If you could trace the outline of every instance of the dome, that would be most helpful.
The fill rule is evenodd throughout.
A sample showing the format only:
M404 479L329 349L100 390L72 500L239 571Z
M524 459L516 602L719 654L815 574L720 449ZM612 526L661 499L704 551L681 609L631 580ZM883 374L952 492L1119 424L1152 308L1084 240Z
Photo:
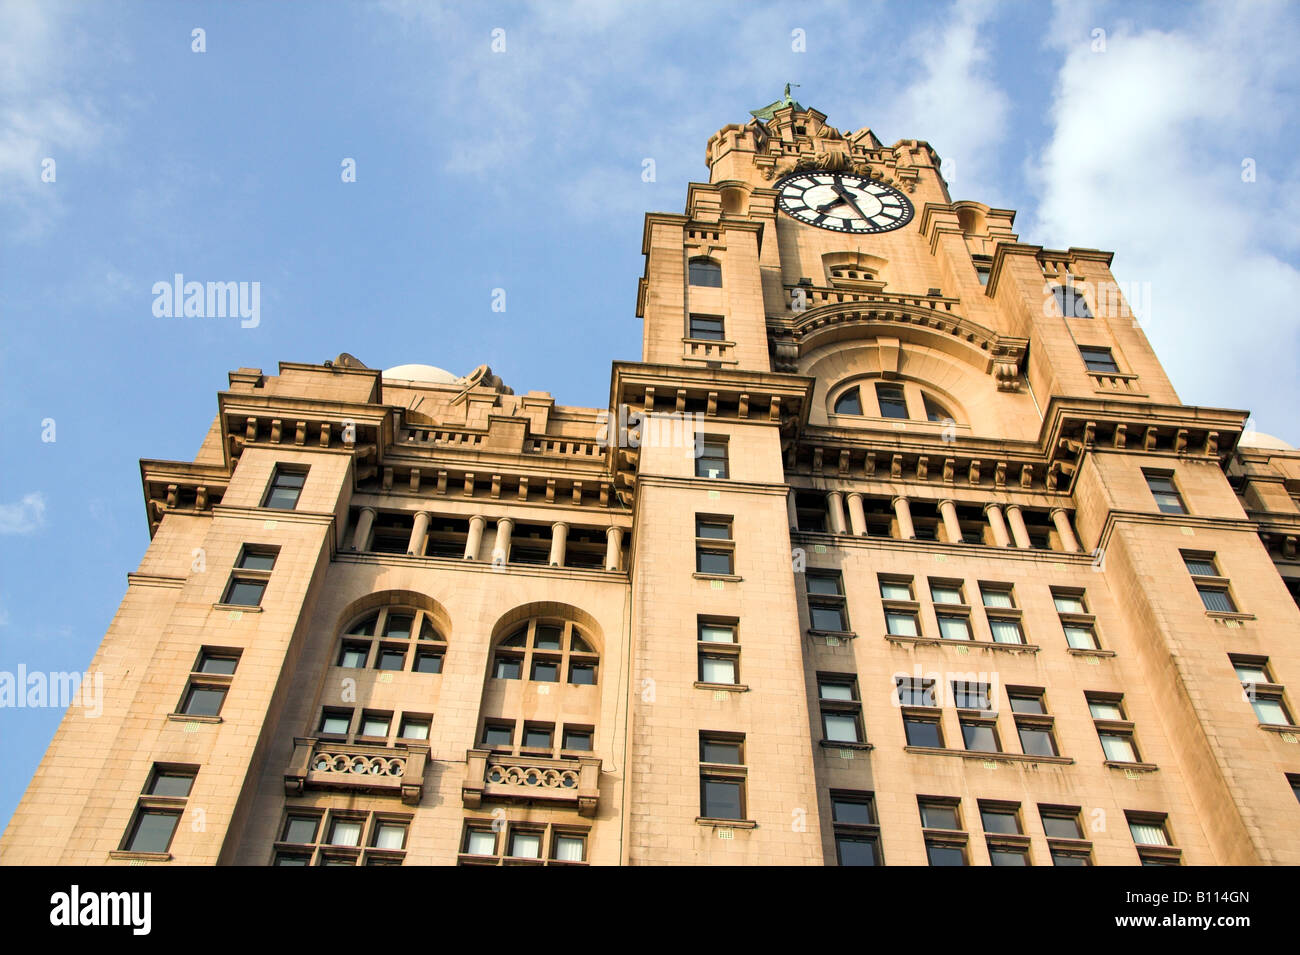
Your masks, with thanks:
M1238 447L1247 447L1268 450L1290 451L1295 449L1284 441L1272 435L1256 431L1246 431L1238 443Z
M420 364L404 364L382 371L382 377L386 379L443 384L453 384L459 381L460 377L444 369L430 365Z

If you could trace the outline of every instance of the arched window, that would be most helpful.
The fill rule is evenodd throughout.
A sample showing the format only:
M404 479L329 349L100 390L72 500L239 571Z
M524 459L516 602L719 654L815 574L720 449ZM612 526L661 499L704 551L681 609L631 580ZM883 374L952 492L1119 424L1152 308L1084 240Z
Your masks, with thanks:
M722 288L721 266L714 260L703 257L691 259L689 263L689 284L695 286Z
M835 402L835 413L847 415L862 415L863 411L859 389L855 387L845 391Z
M938 402L928 395L923 395L923 402L928 420L932 422L942 422L946 420L952 420L952 415Z
M435 626L428 612L405 606L391 606L371 611L345 629L335 661L336 666L347 668L371 668L383 670L405 670L424 673L441 673L447 646L446 640Z
M1065 285L1058 285L1053 288L1053 295L1062 315L1069 318L1079 318L1084 319L1093 317L1083 296L1071 286Z
M498 679L525 679L537 682L565 682L576 685L596 685L599 657L591 643L578 626L569 621L535 618L519 625L498 643L494 658L492 676Z

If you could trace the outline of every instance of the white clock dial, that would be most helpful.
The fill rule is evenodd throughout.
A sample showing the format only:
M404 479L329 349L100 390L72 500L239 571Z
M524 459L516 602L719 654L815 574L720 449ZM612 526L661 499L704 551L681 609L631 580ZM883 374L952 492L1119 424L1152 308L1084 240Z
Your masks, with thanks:
M859 175L825 172L804 172L784 176L776 185L781 209L795 219L820 228L849 233L872 234L896 229L910 222L914 209L902 193L883 183Z

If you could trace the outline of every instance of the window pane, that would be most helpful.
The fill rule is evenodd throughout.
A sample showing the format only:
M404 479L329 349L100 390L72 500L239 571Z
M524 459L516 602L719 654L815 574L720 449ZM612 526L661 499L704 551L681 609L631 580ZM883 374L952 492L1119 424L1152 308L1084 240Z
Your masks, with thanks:
M902 680L897 683L899 706L936 706L934 685L929 682L917 682L910 680Z
M838 574L817 574L809 573L806 578L806 586L809 594L837 596L842 595L841 579Z
M497 657L495 663L494 677L502 679L519 679L521 675L521 660L516 658L504 657Z
M837 861L840 866L871 866L878 865L878 853L876 840L870 837L836 836Z
M910 613L892 612L886 612L887 632L892 635L917 636L919 632L915 615Z
M1081 347L1080 352L1087 368L1093 372L1114 374L1120 372L1115 362L1110 349L1106 348L1091 348Z
M1052 850L1052 858L1054 866L1090 866L1090 860L1086 855Z
M697 554L697 572L705 574L728 575L732 574L732 552L709 551L699 550Z
M244 551L238 564L243 569L272 571L275 561L275 554Z
M166 852L180 817L179 813L144 810L139 813L134 829L126 847L127 851L140 852Z
M817 604L813 604L809 606L811 629L833 631L843 631L847 630L843 612L840 608Z
M723 321L721 317L713 316L691 315L690 320L689 337L701 340L713 340L720 341L724 339L723 326Z
M689 284L704 287L722 287L721 268L717 263L707 259L696 259L689 262Z
M363 719L360 734L364 736L383 737L387 736L390 722L389 718L385 716L365 716Z
M282 841L299 844L310 844L315 842L319 819L313 816L293 816L288 819Z
M419 719L405 718L401 724L400 737L404 739L425 740L429 739L430 721L426 719Z
M345 644L341 650L337 666L348 668L361 668L365 666L369 648L368 646Z
M224 602L229 605L248 606L259 606L266 586L265 581L256 581L236 579L232 581L228 589Z
M936 603L959 604L963 603L961 591L959 588L945 585L931 585L932 600Z
M701 658L701 681L707 683L732 684L736 683L735 662L734 658L712 657L706 656Z
M540 749L551 749L552 734L550 729L546 728L533 727L529 727L525 729L523 746L527 748Z
M1213 560L1208 558L1202 558L1184 557L1185 563L1190 574L1197 576L1218 576L1217 568Z
M555 859L560 861L579 862L584 861L585 855L585 841L582 837L561 835L555 837Z
M401 825L388 823L381 823L377 828L374 845L375 848L401 850L404 846L406 827Z
M237 658L211 655L204 653L198 667L199 672L229 675L235 673L238 662Z
M1042 756L1049 757L1058 755L1051 730L1045 727L1023 726L1018 726L1018 733L1021 743L1023 754L1031 756Z
M936 401L928 396L923 396L923 404L926 414L927 420L931 422L941 422L947 420L952 420L952 416L948 413L946 409Z
M1008 694L1013 713L1036 714L1046 714L1045 705L1041 695L1023 693L1019 694Z
M534 832L511 832L509 856L517 858L540 858L541 834Z
M322 718L319 731L324 734L331 735L346 735L350 725L350 714L334 713L327 713Z
M927 854L930 866L962 866L966 865L965 853L961 848L953 846L927 844Z
M1022 833L1017 814L1013 811L982 809L981 814L983 828L986 833L1018 835Z
M857 388L853 388L841 395L837 400L835 406L835 413L839 414L854 415L862 415L862 408L859 390Z
M1069 595L1053 595L1053 598L1056 610L1061 613L1085 613L1086 610L1081 597Z
M561 650L562 628L553 626L537 626L535 634L534 645L536 649L545 650Z
M443 658L441 654L420 652L416 654L415 672L428 673L441 673Z
M832 805L833 821L837 823L856 825L867 825L874 824L874 814L870 803L858 800L832 798Z
M971 751L990 752L999 752L1000 750L995 730L993 726L982 724L963 723L962 728L966 749Z
M1237 610L1226 590L1197 587L1206 611L1233 613Z
M1097 649L1095 636L1090 627L1068 625L1063 628L1070 648L1081 649Z
M496 833L485 830L470 830L467 843L467 853L477 855L495 855Z
M855 698L852 684L845 682L825 680L819 682L819 699L851 701Z
M569 674L569 683L575 685L594 685L596 682L596 669L594 665L586 664L571 664Z
M537 660L535 659L533 664L531 680L539 682L558 682L559 670L559 663L554 661Z
M958 708L985 710L991 709L988 689L987 685L971 682L967 683L959 682L953 682L954 705Z
M359 846L362 827L362 822L358 820L335 820L331 826L329 842L333 845L346 846Z
M382 647L379 652L376 662L376 668L383 670L404 670L406 655L406 650L386 647Z
M852 715L832 713L823 713L823 719L825 730L825 738L830 741L841 742L860 742L856 719Z
M905 731L908 745L921 747L942 748L942 740L939 726L936 722L907 719L905 723Z
M1078 839L1083 837L1076 817L1070 816L1043 815L1042 820L1046 837L1053 838Z
M1153 823L1142 823L1129 821L1129 826L1134 842L1138 845L1154 845L1165 846L1170 845L1163 824Z
M194 775L178 773L160 772L155 775L149 790L150 795L174 797L185 797L189 795L194 779Z
M912 600L911 584L896 582L880 581L880 587L882 599L899 600Z
M385 628L385 635L396 638L405 639L410 638L413 622L413 617L408 615L390 615Z
M940 615L938 619L940 634L943 639L968 640L972 639L969 624L966 618L960 617Z
M226 692L225 688L207 687L192 687L187 696L182 712L187 715L206 716L213 717L219 715Z
M1088 702L1091 716L1095 719L1120 720L1124 719L1121 707L1117 702L1096 700Z
M485 727L483 741L485 745L492 746L507 746L511 745L513 737L513 728L508 726L498 725L490 725Z
M990 863L994 866L1029 866L1027 851L1021 849L997 848L989 847Z
M1007 590L989 589L982 589L981 592L984 606L992 608L1014 608L1014 603L1011 591Z
M989 622L992 635L995 642L1010 644L1023 644L1024 638L1020 625L1017 621L991 618Z
M1258 698L1251 702L1258 719L1261 723L1273 725L1290 725L1290 719L1281 701L1273 698Z
M733 627L721 625L705 624L699 627L699 639L704 642L725 643L735 643L735 632Z
M732 819L741 819L741 783L729 780L705 779L703 785L703 800L702 815L709 818Z
M588 731L574 731L566 730L563 741L563 749L575 751L590 751L592 747L592 734Z
M881 416L888 418L904 419L908 418L907 407L902 388L897 386L877 384L876 389L878 402Z
M740 764L740 743L721 741L707 739L702 741L701 754L701 761L705 762L725 764Z
M1239 680L1245 683L1269 683L1270 681L1264 666L1259 664L1245 664L1239 663L1233 665Z
M731 540L731 525L724 522L697 520L696 527L696 537L701 538Z

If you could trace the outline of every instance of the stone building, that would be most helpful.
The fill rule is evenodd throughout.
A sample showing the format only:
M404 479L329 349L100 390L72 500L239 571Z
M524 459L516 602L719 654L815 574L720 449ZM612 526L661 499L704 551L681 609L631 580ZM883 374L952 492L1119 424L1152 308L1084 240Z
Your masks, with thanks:
M233 372L195 460L140 463L151 544L89 669L105 677L102 716L69 710L0 844L4 863L147 864L1300 864L1300 729L1297 725L1300 453L1246 429L1245 412L1182 405L1110 272L1111 253L1021 243L1012 211L950 198L935 152L922 140L883 146L867 128L848 135L787 97L707 142L708 182L689 185L684 214L647 214L636 313L645 323L641 361L614 361L607 408L558 407L544 391L517 395L485 367L461 378L425 364L375 370L353 358Z

